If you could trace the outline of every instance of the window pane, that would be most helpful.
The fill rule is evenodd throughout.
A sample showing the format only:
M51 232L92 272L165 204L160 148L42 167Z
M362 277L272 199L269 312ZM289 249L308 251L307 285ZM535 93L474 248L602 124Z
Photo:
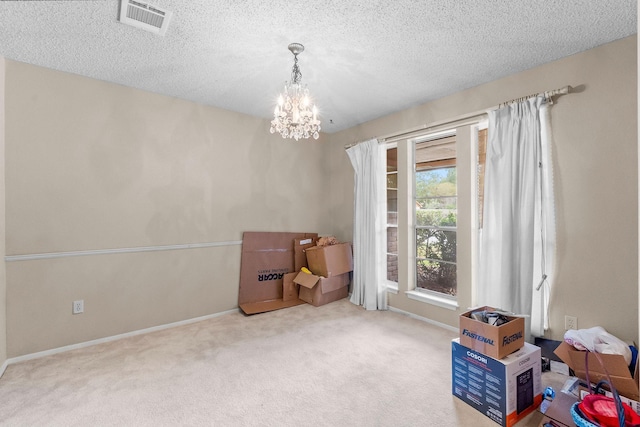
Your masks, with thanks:
M397 255L387 254L387 280L394 282L398 282L398 259Z
M397 171L397 148L389 148L391 149L387 149L387 156L386 160L387 166L386 170L389 172Z
M386 167L387 207L387 280L398 283L398 235L397 230L398 218L397 209L398 211L397 170L397 148L387 149Z
M437 261L423 260L417 261L417 287L455 296L457 292L456 273L456 264L441 263Z
M427 258L433 260L440 260L456 263L456 230L445 231L436 229L416 229L416 247L417 249L416 258Z
M387 188L392 189L397 189L397 172L392 172L394 173L388 173L387 176Z
M448 167L446 168L441 168L416 172L416 194L423 198L436 198L450 196L456 196L457 192L457 175L455 167Z
M387 190L387 223L397 225L397 190Z
M420 209L416 208L416 225L419 226L448 227L456 227L457 217L457 209L444 209L440 210L434 209Z
M387 253L393 254L397 255L398 251L398 241L397 237L398 235L397 231L397 227L387 227Z
M457 206L457 189L456 148L455 135L449 135L440 138L421 142L415 145L415 225L416 261L416 284L417 288L454 296L457 292L456 280Z

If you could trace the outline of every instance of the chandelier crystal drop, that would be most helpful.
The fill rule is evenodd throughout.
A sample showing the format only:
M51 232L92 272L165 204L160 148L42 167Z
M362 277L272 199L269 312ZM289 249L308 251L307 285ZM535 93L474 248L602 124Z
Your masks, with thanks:
M297 43L291 43L288 48L294 56L294 63L291 75L291 80L285 84L283 93L279 97L274 112L274 118L271 122L270 133L279 132L283 138L292 138L296 140L309 138L311 135L315 139L319 138L320 122L317 118L318 112L316 106L312 103L308 88L301 85L302 74L298 66L298 60L297 56L304 51L304 45Z

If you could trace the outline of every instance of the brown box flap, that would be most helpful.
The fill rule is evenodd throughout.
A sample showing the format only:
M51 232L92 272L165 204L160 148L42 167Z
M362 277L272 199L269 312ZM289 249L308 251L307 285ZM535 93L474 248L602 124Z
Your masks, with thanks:
M345 273L337 276L333 276L329 278L320 278L320 282L321 290L322 294L326 294L344 287L349 285L349 273Z
M286 301L298 299L298 285L295 283L293 281L297 274L298 273L288 273L283 276L283 301Z
M293 282L298 284L311 290L317 283L320 279L320 277L315 275L302 272L299 272L293 280Z
M293 300L285 301L281 300L263 301L251 303L247 303L240 305L240 307L244 313L249 315L261 313L295 306L305 304L305 301L297 299Z
M610 376L614 386L619 393L633 400L638 400L640 396L637 379L632 378L630 371L623 356L610 354L598 354L600 358L605 365L606 369ZM586 380L585 357L585 351L580 351L563 341L554 352L558 357L572 369L579 378ZM590 382L594 384L601 380L606 379L606 374L597 357L592 353L588 353L589 378Z
M294 239L294 271L298 272L304 267L308 267L307 259L305 251L307 248L314 247L318 239L316 235L311 237L300 238Z

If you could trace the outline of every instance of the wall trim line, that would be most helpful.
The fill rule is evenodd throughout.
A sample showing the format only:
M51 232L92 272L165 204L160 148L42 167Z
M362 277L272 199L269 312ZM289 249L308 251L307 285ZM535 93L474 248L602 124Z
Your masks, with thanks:
M228 241L184 244L157 246L123 248L90 250L80 251L56 252L19 255L8 255L4 257L6 262L35 260L96 255L102 255L132 253L164 251L190 249L205 248L226 246L239 245L243 244L241 239L237 241Z
M57 354L119 340L131 337L150 333L195 323L211 319L225 315L239 312L239 308L233 309L199 317L157 326L147 328L107 337L56 348L28 354L7 359L0 369L0 378L9 365Z

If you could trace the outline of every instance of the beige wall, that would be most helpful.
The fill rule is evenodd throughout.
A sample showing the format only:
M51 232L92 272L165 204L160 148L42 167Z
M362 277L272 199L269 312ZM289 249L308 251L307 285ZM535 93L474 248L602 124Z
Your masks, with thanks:
M551 329L548 336L554 339L562 339L565 315L578 316L578 328L584 328L600 325L619 337L629 340L638 340L638 209L637 56L636 36L627 38L413 108L381 118L330 136L330 151L328 160L331 165L332 186L331 215L335 221L334 229L339 230L343 238L352 234L353 172L344 153L344 145L355 142L453 118L495 106L503 101L569 85L580 88L580 92L561 97L552 108L552 124L555 140L553 150L557 215L557 257L555 286L551 296ZM401 292L389 298L392 306L457 328L459 311L451 311L409 299ZM470 296L464 295L459 302L462 310L472 303ZM465 272L460 281L470 281L469 273ZM401 291L407 286L400 282Z
M5 86L6 121L5 128L6 203L6 255L10 256L241 240L243 231L314 231L350 241L353 221L353 173L343 145L488 108L509 99L570 84L585 90L560 98L552 110L558 227L558 259L556 283L551 302L551 338L562 337L564 314L578 316L579 327L601 325L624 339L638 339L638 190L636 37L630 37L571 57L468 90L313 141L295 142L268 135L268 121L7 60ZM6 345L2 336L5 304L0 304L0 360L26 354L236 308L241 246L234 245L166 251L75 256L6 262ZM456 327L458 313L411 300L402 293L390 297L392 306ZM85 314L72 316L71 301L84 298ZM0 269L0 299L5 286Z
M5 168L4 154L5 138L5 114L4 103L5 83L5 59L0 55L0 259L3 259L5 255L5 245L1 243L5 240L5 176L4 170ZM6 318L6 270L4 262L0 262L0 366L2 366L7 359ZM0 368L0 375L3 373Z
M9 256L115 249L241 241L243 231L292 231L332 233L321 195L325 192L324 140L297 142L270 135L268 121L65 73L7 60L6 67L6 251ZM236 307L241 245L235 244L216 247L135 253L105 254L11 261L7 262L7 354L12 357L225 311ZM71 315L72 300L84 299L85 314Z

